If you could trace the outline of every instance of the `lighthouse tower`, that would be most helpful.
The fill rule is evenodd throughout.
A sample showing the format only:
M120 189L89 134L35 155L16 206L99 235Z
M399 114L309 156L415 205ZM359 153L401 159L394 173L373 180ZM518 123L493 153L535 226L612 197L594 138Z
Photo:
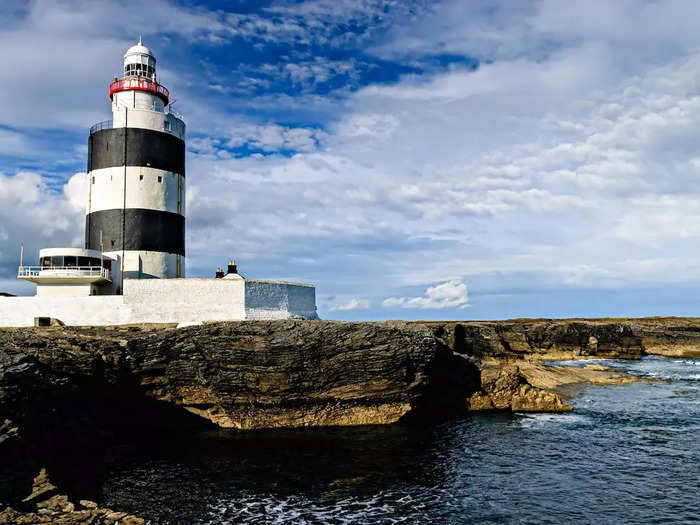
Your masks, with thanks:
M109 89L113 119L91 127L88 148L88 169L89 190L86 217L86 248L100 251L120 261L123 279L176 278L185 277L185 123L169 109L169 91L157 81L155 56L140 40L124 54L124 70L122 78L115 78Z

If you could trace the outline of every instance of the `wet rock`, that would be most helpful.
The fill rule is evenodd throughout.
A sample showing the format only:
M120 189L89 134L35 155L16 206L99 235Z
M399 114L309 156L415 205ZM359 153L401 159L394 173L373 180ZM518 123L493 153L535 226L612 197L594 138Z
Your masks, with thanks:
M36 510L30 510L20 511L8 506L0 511L0 525L23 525L49 523L63 525L101 524L106 525L144 525L146 520L121 512L116 512L109 509L100 508L93 502L80 502L84 509L77 510L75 505L64 495L53 494L57 488L49 480L46 470L42 469L34 479L34 483L31 494L23 499L24 503L33 503Z
M571 411L573 408L563 402L560 395L556 392L533 386L522 373L518 366L507 365L500 367L486 367L481 370L481 389L466 400L470 411L497 410L510 410L516 412L560 412Z

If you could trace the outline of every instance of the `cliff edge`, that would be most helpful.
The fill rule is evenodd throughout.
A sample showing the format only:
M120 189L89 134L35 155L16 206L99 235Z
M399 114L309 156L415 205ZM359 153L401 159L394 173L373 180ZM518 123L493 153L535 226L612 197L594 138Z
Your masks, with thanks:
M90 487L81 485L84 469L95 469L90 479L100 476L105 466L80 463L83 457L101 457L105 450L116 451L127 436L163 435L221 428L247 430L284 427L381 424L435 420L479 410L571 411L558 389L576 383L623 384L636 379L596 364L581 368L543 365L544 360L607 358L637 359L646 354L700 357L700 320L671 318L626 320L526 320L475 322L385 323L353 323L322 321L252 321L217 323L178 329L156 325L90 328L54 327L31 329L0 329L0 510L0 523L46 521L73 523L77 516L93 516L96 523L125 522L126 516L99 508L84 497L98 499ZM50 475L53 489L45 492L35 486L47 483Z

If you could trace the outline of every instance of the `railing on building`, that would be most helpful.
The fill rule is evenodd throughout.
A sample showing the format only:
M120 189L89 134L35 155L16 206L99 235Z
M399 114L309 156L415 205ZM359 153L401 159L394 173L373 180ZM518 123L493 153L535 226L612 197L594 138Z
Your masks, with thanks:
M111 281L110 274L110 270L97 266L19 266L18 271L18 278L55 277L101 277L108 281Z
M115 92L133 90L149 92L153 93L161 98L167 106L169 99L169 91L165 87L150 79L143 77L129 77L115 80L110 85L109 91L110 99L112 99Z
M106 129L111 129L115 127L112 119L99 122L90 127L90 135ZM149 105L136 103L133 109L143 109L155 111L155 108ZM182 115L172 110L169 109L165 111L165 114L171 114L181 121L183 120ZM171 128L166 128L164 127L163 131L164 131L177 136L176 130Z
M109 119L111 120L106 120L93 125L90 129L90 135L91 135L97 132L105 129L109 129L113 128L113 120Z

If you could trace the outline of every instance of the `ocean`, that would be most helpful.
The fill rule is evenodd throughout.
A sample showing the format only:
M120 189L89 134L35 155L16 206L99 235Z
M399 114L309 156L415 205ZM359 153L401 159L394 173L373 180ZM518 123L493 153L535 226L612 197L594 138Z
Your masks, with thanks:
M479 414L429 427L391 426L249 432L220 431L172 437L119 454L127 459L105 474L95 489L101 505L142 516L154 524L327 523L336 524L389 523L699 523L700 515L700 360L648 357L639 361L608 360L594 361L654 380L619 386L592 386L577 392L571 401L575 408L573 413L524 415L499 413ZM577 367L592 363L587 361L566 363Z

